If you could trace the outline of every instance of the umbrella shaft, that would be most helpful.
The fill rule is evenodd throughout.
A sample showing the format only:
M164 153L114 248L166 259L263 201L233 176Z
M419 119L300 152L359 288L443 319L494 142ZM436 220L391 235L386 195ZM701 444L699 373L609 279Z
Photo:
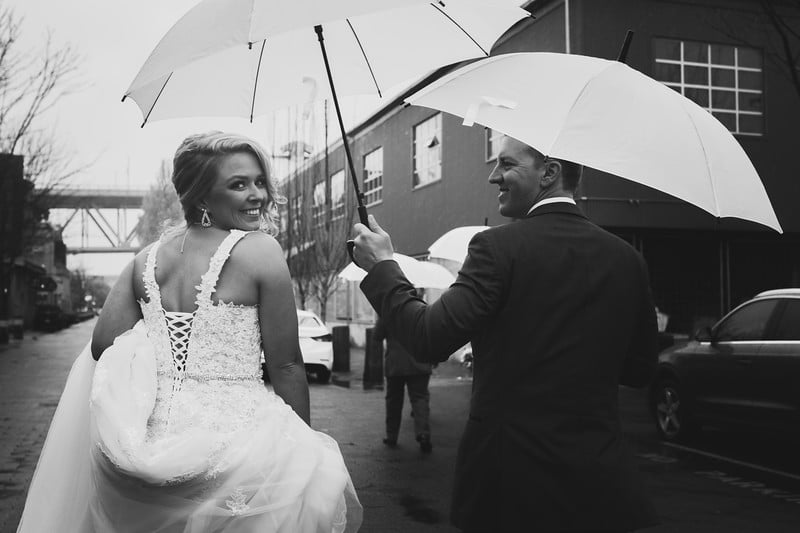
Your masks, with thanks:
M363 194L360 190L357 179L351 153L344 126L339 104L334 85L324 42L323 31L321 24L314 27L318 37L329 83L342 138L342 142L344 147L348 164L357 201L358 211L360 222L369 227L366 208L363 203Z

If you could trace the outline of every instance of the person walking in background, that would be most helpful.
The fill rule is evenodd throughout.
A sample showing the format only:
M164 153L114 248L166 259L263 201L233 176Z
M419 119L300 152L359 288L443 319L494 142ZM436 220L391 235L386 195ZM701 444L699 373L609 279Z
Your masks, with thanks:
M432 449L430 431L429 382L431 374L431 364L415 360L407 350L387 330L385 322L379 318L375 325L373 334L375 342L381 344L386 341L384 353L384 373L386 377L386 436L383 441L387 446L393 447L397 444L402 415L405 391L407 389L413 417L416 439L423 453L430 453Z
M354 259L368 273L359 286L388 328L419 361L438 362L470 340L474 351L474 376L470 411L458 453L450 520L465 532L627 532L656 524L658 520L622 434L618 403L618 384L643 388L653 376L657 354L656 319L645 261L629 244L587 220L573 200L582 172L580 165L546 156L515 139L505 136L488 183L498 188L499 212L514 222L480 231L470 242L467 258L455 282L431 305L419 298L395 261L390 237L371 216L370 228L356 223Z

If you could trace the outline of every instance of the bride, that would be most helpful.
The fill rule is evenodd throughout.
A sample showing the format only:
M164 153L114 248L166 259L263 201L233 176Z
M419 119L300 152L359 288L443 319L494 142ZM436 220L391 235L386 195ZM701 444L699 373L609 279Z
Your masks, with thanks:
M279 244L268 233L274 229L277 195L263 150L252 139L216 132L187 137L176 152L172 179L184 211L187 227L170 232L138 254L123 272L109 295L89 345L75 362L51 426L31 484L18 532L68 531L89 532L239 532L321 533L358 531L362 510L335 440L309 427L309 395L298 339L296 314L290 278ZM274 392L266 388L259 375L262 349Z

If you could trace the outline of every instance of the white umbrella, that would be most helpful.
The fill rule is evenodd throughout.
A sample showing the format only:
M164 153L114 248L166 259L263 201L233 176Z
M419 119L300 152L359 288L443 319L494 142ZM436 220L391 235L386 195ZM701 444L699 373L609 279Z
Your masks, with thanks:
M463 262L467 254L469 242L475 234L488 229L488 226L463 226L450 230L434 241L428 249L430 258L444 259L461 263Z
M495 41L512 25L531 14L505 0L451 0L434 2L419 0L204 0L182 17L161 40L142 67L122 99L132 98L143 112L144 122L167 118L205 116L254 116L288 104L330 97L334 103L362 223L369 224L340 112L337 93L381 95L382 90L445 65L488 54Z
M707 111L675 91L620 62L583 56L552 53L519 53L496 56L478 61L451 73L406 99L409 103L441 110L464 118L465 126L476 122L511 136L549 156L572 161L646 185L691 203L718 217L735 217L756 222L782 232L764 187L753 165L741 146L727 129Z
M315 25L324 33L324 43L338 94L381 94L380 91L448 64L488 54L493 44L511 25L530 14L506 0L451 0L440 2L417 0L204 0L184 15L164 36L141 68L125 94L139 106L146 121L180 117L211 116L239 116L249 118L286 105L306 101L312 96L319 99L332 97Z
M438 289L446 289L455 281L455 277L443 267L434 263L419 261L403 254L395 253L392 257L398 264L405 275L412 284L416 287ZM353 263L349 263L338 275L339 278L349 281L354 281L359 282L368 274L364 270L357 266Z

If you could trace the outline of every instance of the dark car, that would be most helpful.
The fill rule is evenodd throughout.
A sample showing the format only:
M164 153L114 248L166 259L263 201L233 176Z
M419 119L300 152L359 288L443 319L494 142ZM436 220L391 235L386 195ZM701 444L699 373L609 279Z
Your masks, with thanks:
M34 316L33 327L38 330L45 331L55 331L63 328L68 325L68 317L59 306L55 305L45 304L37 306Z
M692 342L666 350L659 355L657 373L650 392L650 404L659 433L666 441L682 440L696 432L705 424L776 430L793 434L800 434L800 289L768 290L735 308L712 327L700 329Z

